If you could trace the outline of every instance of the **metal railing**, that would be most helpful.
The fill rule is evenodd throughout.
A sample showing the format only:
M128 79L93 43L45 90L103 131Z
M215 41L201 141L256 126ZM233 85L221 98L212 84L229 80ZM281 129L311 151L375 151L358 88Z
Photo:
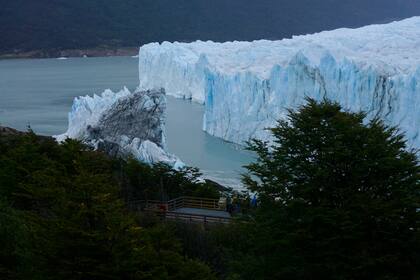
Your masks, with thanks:
M166 202L155 200L133 200L129 202L130 208L143 211L148 211L153 212L167 219L187 221L188 222L197 222L206 224L209 223L229 223L232 218L200 214L184 213L174 212L177 210L183 208L190 208L221 211L226 211L226 203L218 199L199 198L195 197L184 196Z
M221 203L219 199L198 198L196 197L183 196L173 200L167 202L169 211L173 211L180 208L195 208L199 209L218 210L223 211L227 208L226 207L225 203Z

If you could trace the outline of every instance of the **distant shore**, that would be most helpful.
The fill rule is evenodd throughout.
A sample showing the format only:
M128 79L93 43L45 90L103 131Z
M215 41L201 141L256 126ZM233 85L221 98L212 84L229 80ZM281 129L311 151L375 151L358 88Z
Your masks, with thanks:
M17 59L40 58L49 58L72 57L96 57L119 56L134 56L138 54L139 47L124 47L122 48L103 48L81 49L55 50L38 50L23 52L18 51L12 52L0 53L0 59Z

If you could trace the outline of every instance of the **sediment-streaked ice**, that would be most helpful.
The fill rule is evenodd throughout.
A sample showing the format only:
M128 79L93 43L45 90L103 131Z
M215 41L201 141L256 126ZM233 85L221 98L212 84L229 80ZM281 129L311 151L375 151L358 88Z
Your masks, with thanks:
M177 169L185 165L175 156L170 154L165 151L165 121L166 99L164 90L139 91L132 93L126 88L122 90L115 93L110 90L106 90L101 95L87 96L75 98L69 117L69 126L67 132L55 137L59 141L63 141L67 138L76 139L80 140L96 149L106 151L109 155L126 157L131 156L141 161L148 163L152 163L163 162Z

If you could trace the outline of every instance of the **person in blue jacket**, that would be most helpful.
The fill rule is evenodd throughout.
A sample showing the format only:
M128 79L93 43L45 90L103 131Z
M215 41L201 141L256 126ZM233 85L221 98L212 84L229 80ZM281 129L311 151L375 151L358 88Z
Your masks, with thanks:
M257 207L257 198L255 194L254 195L251 201L251 206L253 207Z

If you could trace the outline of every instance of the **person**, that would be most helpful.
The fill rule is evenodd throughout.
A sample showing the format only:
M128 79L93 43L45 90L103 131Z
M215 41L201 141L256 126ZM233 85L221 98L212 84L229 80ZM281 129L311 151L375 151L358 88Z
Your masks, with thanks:
M257 198L255 193L251 201L251 206L255 208L256 206L257 208Z
M159 208L160 212L166 212L167 210L167 205L163 203L159 205Z
M236 213L239 213L237 214L241 213L241 204L239 198L236 203L236 205L235 209Z
M232 214L233 210L231 198L230 196L227 196L226 203L226 211L231 214Z

